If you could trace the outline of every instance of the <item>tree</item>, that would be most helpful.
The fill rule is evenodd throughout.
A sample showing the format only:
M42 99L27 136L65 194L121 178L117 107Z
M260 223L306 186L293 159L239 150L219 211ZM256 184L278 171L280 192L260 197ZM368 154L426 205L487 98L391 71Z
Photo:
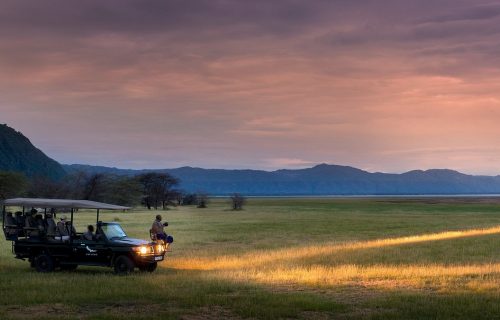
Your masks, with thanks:
M26 178L23 173L4 171L0 171L0 199L5 199L22 195L25 192L28 185L28 182Z
M235 193L231 195L230 200L231 198L232 208L234 210L242 210L243 206L246 202L246 200L242 195L238 193Z
M171 190L168 200L169 202L173 202L176 206L179 206L183 204L184 192L181 190L180 190L175 189Z
M197 194L189 193L191 194L187 194L183 195L182 201L182 205L193 205L197 204L196 195Z
M208 194L207 194L203 192L199 192L196 194L196 198L197 208L206 208L209 200L208 199Z
M110 180L106 194L106 201L111 203L126 206L133 206L139 204L141 200L142 192L141 186L139 182L133 177L115 177Z
M109 184L109 180L107 175L101 173L97 173L89 176L84 183L83 192L83 199L86 200L100 201L104 201L105 195L107 191L107 188Z
M67 191L64 184L60 181L54 181L49 178L45 176L36 176L30 181L28 190L27 192L28 196L38 198L65 198Z
M78 171L68 175L63 179L65 187L67 193L65 197L73 199L82 199L84 196L84 192L86 185L86 183L89 179L89 174L83 171Z
M142 188L143 198L143 202L145 206L150 210L153 206L156 210L161 205L164 210L168 204L169 198L172 198L173 187L179 184L179 180L172 176L167 173L162 173L151 172L143 174L137 176L137 180L140 184Z

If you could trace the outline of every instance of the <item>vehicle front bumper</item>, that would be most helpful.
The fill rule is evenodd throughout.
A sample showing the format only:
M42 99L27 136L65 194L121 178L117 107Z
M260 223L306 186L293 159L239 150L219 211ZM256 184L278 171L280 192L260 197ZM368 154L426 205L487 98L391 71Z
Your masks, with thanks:
M141 264L148 264L156 262L160 262L164 260L165 258L165 254L157 254L155 255L136 255L134 258L135 262Z

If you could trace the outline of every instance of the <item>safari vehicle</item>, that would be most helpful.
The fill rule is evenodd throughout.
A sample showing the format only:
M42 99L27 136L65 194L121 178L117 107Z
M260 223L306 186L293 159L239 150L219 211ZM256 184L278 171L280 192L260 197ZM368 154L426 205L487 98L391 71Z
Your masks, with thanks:
M100 210L125 210L130 208L86 200L16 198L3 201L3 218L2 226L6 239L12 242L12 251L16 259L28 260L31 266L39 272L51 272L58 268L65 270L75 270L79 265L94 266L104 266L114 268L115 273L122 274L128 274L136 268L142 271L153 272L157 267L157 263L164 260L167 245L160 241L148 241L129 238L119 224L114 222L103 222L99 221ZM73 233L64 239L41 232L33 232L35 228L28 228L22 223L14 224L15 220L7 216L6 207L22 207L22 214L18 213L21 221L29 215L29 209L39 208L45 216L45 220L50 219L47 210L54 211L58 209L70 210L70 219L68 223L68 229L72 231L74 215L86 214L77 209L95 209L97 213L96 226L96 237L92 240L86 240L81 233Z

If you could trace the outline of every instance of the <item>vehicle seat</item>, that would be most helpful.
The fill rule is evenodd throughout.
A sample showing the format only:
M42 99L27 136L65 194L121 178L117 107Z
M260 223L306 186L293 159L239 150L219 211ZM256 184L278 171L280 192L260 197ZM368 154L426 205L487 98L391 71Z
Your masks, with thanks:
M4 232L4 233L6 240L13 241L18 240L19 234L19 227L18 229L17 225L5 225Z

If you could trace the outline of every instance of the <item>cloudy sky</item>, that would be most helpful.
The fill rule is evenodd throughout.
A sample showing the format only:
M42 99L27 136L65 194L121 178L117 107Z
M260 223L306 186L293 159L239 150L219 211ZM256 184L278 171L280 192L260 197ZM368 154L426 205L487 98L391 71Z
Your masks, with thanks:
M332 0L232 1L226 0L180 1L102 1L37 1L1 0L0 8L0 121L21 131L50 156L63 163L81 163L132 168L163 168L189 165L210 168L252 168L267 169L307 167L319 163L345 164L372 171L401 172L412 169L450 168L476 174L500 174L500 1L462 0Z

